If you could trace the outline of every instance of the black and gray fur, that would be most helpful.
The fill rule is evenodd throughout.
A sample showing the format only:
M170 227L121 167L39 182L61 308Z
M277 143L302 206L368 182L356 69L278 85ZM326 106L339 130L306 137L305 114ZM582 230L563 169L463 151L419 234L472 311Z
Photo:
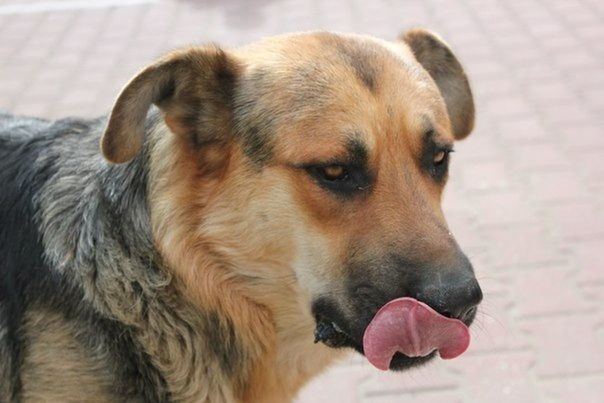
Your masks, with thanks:
M188 378L231 370L226 363L237 352L236 342L207 340L207 335L216 334L218 327L229 335L229 323L220 323L211 311L205 316L187 306L172 289L170 275L162 269L161 260L153 246L150 224L147 190L149 145L129 164L115 165L105 162L99 152L99 138L106 123L105 119L89 120L66 119L53 122L0 113L0 293L0 402L36 401L36 389L42 389L50 374L38 374L33 366L41 360L38 341L53 336L44 332L60 331L56 337L73 336L65 342L67 351L80 350L86 361L82 368L91 370L91 379L98 378L108 401L167 401L174 397L171 392L177 391L177 398L184 399L192 379L165 380L162 374L178 367L194 368ZM193 351L200 342L213 348L206 349L223 368L209 368ZM157 114L151 113L147 121L147 131L158 123ZM58 389L68 374L56 373L56 384L48 387ZM208 330L205 340L199 340L193 328Z

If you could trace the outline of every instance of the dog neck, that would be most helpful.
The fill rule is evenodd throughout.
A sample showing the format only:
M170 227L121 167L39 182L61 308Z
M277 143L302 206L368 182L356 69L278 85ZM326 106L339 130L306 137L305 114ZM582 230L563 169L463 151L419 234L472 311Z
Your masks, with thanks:
M231 348L222 352L223 365L237 365L237 374L232 374L225 382L237 380L233 386L235 395L243 401L281 402L291 400L304 383L319 372L342 353L314 343L313 337L314 323L307 298L298 288L295 276L286 259L275 259L274 256L283 256L283 246L276 242L270 246L252 247L253 237L265 237L269 235L245 227L245 221L231 211L247 211L243 205L240 209L222 209L219 202L211 201L218 188L208 183L215 179L212 174L200 179L198 157L163 125L158 124L150 137L155 139L151 155L150 188L151 219L155 241L161 255L175 279L176 288L201 312L212 312L223 321L221 331L233 336L229 343L220 343ZM227 200L254 200L251 195L231 197ZM243 239L237 234L248 234L248 239Z

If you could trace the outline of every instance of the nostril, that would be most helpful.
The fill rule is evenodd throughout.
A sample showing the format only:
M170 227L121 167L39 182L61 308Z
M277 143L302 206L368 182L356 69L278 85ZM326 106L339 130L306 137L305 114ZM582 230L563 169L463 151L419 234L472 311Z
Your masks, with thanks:
M459 319L463 321L464 321L472 317L476 312L478 307L474 306L465 311L460 317Z

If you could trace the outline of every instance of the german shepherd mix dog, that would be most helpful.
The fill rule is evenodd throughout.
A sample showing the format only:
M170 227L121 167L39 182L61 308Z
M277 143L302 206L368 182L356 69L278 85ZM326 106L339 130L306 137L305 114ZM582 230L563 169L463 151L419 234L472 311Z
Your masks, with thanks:
M449 231L440 206L453 141L467 137L474 125L473 99L464 71L447 45L434 34L420 29L409 31L394 43L363 36L319 32L284 35L231 51L208 45L174 52L141 71L121 92L108 119L53 121L0 114L0 395L3 402L164 401L195 402L283 402L292 400L303 385L352 347L380 369L406 369L435 357L451 358L464 352L469 342L468 329L482 296L471 265Z

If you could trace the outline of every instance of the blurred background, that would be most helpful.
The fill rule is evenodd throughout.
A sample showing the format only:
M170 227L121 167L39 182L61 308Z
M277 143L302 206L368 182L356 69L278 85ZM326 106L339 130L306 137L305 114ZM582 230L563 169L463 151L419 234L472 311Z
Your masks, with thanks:
M338 1L316 0L0 0L0 107L16 113L55 118L71 115L96 116L108 112L118 91L136 71L173 47L211 42L231 47L283 32L320 29L368 34L392 40L407 27L425 26L439 33L449 42L467 70L476 97L478 118L475 133L456 147L444 208L454 234L473 262L486 296L476 323L472 328L473 342L468 352L454 361L433 361L429 366L404 373L381 373L356 355L325 373L304 389L297 402L415 402L604 402L604 53L604 0L360 0Z

